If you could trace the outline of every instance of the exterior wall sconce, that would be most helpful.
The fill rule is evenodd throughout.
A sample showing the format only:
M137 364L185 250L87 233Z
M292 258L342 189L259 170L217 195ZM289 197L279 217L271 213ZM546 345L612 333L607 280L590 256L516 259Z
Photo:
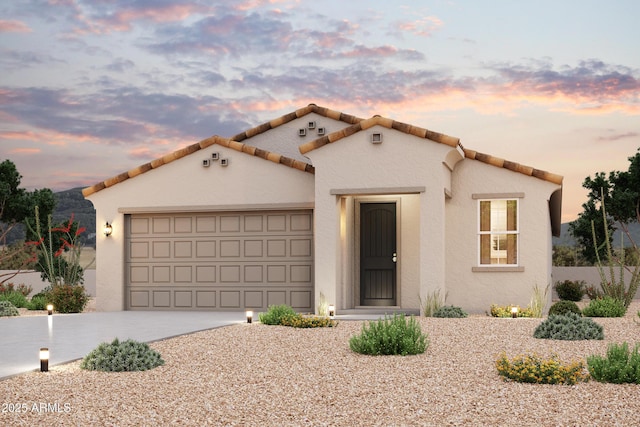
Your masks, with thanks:
M107 222L106 223L103 228L103 233L104 231L105 236L109 237L112 233L112 225Z
M335 306L332 304L328 306L328 313L330 318L333 319L335 315Z
M246 312L246 320L248 324L251 324L252 322L253 315L253 311L249 310L247 311Z
M49 349L47 348L40 348L39 356L40 360L40 371L43 372L48 372L49 353Z
M54 308L52 304L48 304L46 307L47 309L48 315L52 315L53 313L53 308Z
M513 306L511 309L512 318L517 318L518 314L518 308L517 306Z

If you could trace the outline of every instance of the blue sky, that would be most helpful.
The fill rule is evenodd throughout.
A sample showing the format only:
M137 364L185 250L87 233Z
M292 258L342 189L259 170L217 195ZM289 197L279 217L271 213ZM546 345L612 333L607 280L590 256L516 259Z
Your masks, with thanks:
M366 118L378 114L460 138L464 147L564 175L563 221L574 219L586 197L581 185L584 178L599 171L624 170L640 145L640 25L640 3L635 0L586 1L370 1L243 0L239 1L117 0L27 0L0 4L0 159L10 159L18 166L24 187L60 190L91 185L211 135L230 136L311 103Z

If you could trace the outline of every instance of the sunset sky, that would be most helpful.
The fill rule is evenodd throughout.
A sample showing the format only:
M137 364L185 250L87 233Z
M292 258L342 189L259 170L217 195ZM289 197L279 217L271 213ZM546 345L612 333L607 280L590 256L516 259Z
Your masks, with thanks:
M229 136L312 103L365 118L377 114L460 138L463 146L564 176L563 222L574 220L587 194L580 186L585 177L599 171L626 170L640 143L640 3L636 0L531 1L463 0L422 1L298 0L191 1L161 0L26 0L0 4L0 160L11 159L23 176L22 186L28 189L48 187L55 191L88 186L212 135Z

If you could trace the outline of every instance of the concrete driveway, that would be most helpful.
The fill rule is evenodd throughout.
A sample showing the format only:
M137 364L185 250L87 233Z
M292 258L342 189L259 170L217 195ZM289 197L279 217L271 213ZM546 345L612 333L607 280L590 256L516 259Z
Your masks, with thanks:
M49 366L65 363L82 358L102 342L110 342L116 337L121 340L132 339L143 342L149 342L203 330L239 323L247 321L244 312L176 312L119 311L121 312L94 312L75 314L56 314L49 316L0 317L0 327L2 339L0 339L0 379L39 369L39 348L44 347L49 348L50 354Z

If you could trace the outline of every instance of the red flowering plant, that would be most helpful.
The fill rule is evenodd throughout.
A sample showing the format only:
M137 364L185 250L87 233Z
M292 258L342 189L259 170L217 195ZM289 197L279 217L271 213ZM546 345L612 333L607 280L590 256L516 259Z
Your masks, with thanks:
M54 304L56 311L69 313L82 311L86 305L89 297L86 293L83 285L84 281L84 269L89 266L81 267L80 258L82 247L80 236L86 229L73 220L73 213L67 223L63 223L56 226L51 225L51 216L48 216L48 223L47 232L44 236L41 229L38 206L36 207L35 218L35 234L38 240L27 243L36 247L38 254L38 261L36 269L41 272L42 279L50 282L50 287L46 291L49 295L50 302Z

